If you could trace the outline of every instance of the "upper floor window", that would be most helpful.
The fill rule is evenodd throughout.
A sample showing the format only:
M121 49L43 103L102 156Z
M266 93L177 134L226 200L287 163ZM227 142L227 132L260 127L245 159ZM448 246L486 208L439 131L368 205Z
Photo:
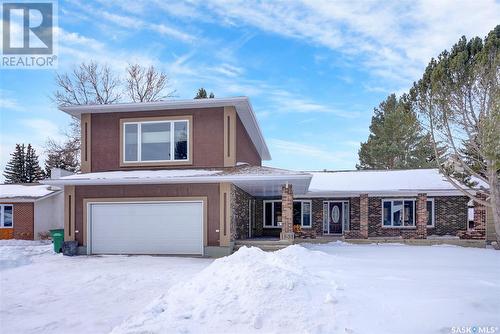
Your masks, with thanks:
M176 120L166 121L155 121L123 122L123 159L125 163L134 162L156 162L185 161L189 161L189 120Z

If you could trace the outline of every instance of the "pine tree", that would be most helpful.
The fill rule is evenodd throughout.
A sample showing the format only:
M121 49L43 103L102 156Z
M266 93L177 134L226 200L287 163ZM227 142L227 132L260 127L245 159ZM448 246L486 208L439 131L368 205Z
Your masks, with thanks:
M209 92L211 93L209 95L206 90L202 87L203 88L199 88L197 93L194 99L199 99L214 98L215 96L213 92Z
M15 150L11 155L11 160L6 164L4 175L5 179L5 183L11 183L9 184L18 183L25 183L25 148L24 144L16 144Z
M435 162L432 161L433 152L429 135L425 134L413 109L409 96L405 95L398 99L396 98L395 94L392 94L374 110L374 115L370 127L370 134L367 141L362 143L358 153L360 162L356 167L359 169L390 169L423 168L434 167Z
M26 150L25 159L25 183L33 183L38 181L44 179L44 174L39 164L38 157L35 151L29 143Z

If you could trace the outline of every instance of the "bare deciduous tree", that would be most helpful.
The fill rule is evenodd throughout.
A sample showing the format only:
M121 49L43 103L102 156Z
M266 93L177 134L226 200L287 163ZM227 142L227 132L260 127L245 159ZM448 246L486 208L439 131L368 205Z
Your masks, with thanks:
M56 74L56 84L58 88L54 94L53 98L58 105L66 106L71 105L96 104L110 104L118 102L121 98L120 89L120 80L112 71L108 65L99 65L95 62L91 61L90 63L83 63L74 69L71 74Z
M49 138L45 146L45 151L47 155L45 162L45 174L50 177L52 168L60 168L72 172L76 172L80 171L80 121L74 117L71 122L69 131L65 131L64 134L66 138L63 142L58 142L52 138Z
M413 86L412 93L416 96L417 105L424 118L432 136L432 141L440 170L450 182L465 195L479 203L492 208L497 240L500 244L500 86L500 26L497 26L485 39L475 38L468 41L464 37L449 51L445 51L435 60L431 60L422 78ZM457 174L463 174L469 177L464 179L452 177ZM438 143L443 149L438 151Z
M110 104L120 102L123 94L135 102L145 102L158 101L173 96L174 92L163 94L168 82L166 74L157 70L152 66L146 68L137 64L127 67L127 75L124 86L117 75L112 71L108 65L101 65L91 60L90 64L83 63L73 69L72 73L58 74L55 79L58 88L53 96L53 100L60 106L92 104ZM76 118L71 121L70 130L65 133L66 138L62 144L49 138L46 147L47 160L45 166L47 173L54 167L62 168L72 171L79 171L80 165L80 121Z
M160 101L168 97L172 97L175 92L174 91L164 94L164 91L168 84L168 78L166 74L157 70L153 65L148 68L144 67L138 64L130 64L127 69L127 75L125 91L129 98L134 102L149 102Z

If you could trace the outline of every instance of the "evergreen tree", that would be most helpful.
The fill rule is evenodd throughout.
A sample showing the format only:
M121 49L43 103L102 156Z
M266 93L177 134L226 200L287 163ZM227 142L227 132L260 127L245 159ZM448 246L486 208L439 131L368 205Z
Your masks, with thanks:
M209 92L211 93L208 95L206 90L203 87L199 89L196 96L195 95L194 99L199 99L214 98L215 96L213 92Z
M43 179L45 175L40 167L39 163L38 158L35 151L29 143L26 150L25 159L25 183L33 183Z
M4 175L5 179L5 183L25 183L25 148L24 144L16 144L15 150L11 155L11 160L6 164Z
M413 110L412 103L408 95L404 95L398 100L394 94L390 94L387 99L374 109L374 115L370 127L370 134L367 141L362 143L358 153L360 162L356 167L359 169L390 169L423 168L434 167L434 161L432 161L433 151L430 141L429 135L424 133L416 114Z

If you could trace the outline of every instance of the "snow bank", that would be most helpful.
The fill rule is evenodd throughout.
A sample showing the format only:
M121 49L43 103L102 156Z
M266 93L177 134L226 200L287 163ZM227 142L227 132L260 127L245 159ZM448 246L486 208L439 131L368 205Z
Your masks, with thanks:
M259 331L267 333L272 332L323 332L327 326L331 327L334 318L337 286L334 280L329 280L307 270L305 264L322 258L327 255L318 251L314 251L295 245L273 253L264 252L257 248L242 248L231 256L216 260L212 264L189 280L175 285L164 295L154 302L141 314L130 319L114 329L112 333L202 333L219 333L223 332L242 333Z
M50 242L38 241L18 240L14 239L12 240L0 240L0 271L3 270L29 264L32 262L32 257L53 253L53 247Z

